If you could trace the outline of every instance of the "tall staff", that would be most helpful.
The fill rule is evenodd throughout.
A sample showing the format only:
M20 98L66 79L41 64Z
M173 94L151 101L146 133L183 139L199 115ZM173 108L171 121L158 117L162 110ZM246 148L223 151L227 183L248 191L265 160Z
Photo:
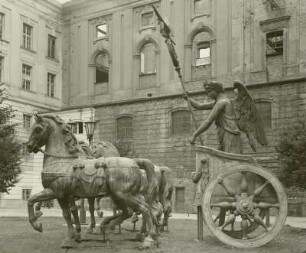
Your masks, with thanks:
M163 19L153 4L152 7L157 16L159 25L160 25L160 31L161 35L165 38L165 42L168 48L169 53L171 57L173 64L180 80L180 81L184 94L186 94L188 107L191 113L196 129L198 129L199 126L197 122L187 93L185 88L184 83L182 78L181 69L178 58L175 48L175 43L173 39L172 40L173 36L171 29L170 28ZM200 141L203 146L205 144L204 143L201 137L199 136Z

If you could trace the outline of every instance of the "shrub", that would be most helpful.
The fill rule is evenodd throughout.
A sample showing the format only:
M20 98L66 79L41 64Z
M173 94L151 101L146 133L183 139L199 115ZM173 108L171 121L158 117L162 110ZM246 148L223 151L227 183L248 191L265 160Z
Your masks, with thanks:
M279 143L276 147L276 149L279 154L279 159L281 163L281 172L280 179L286 187L292 187L292 186L306 189L306 124L302 120L287 129L281 134Z

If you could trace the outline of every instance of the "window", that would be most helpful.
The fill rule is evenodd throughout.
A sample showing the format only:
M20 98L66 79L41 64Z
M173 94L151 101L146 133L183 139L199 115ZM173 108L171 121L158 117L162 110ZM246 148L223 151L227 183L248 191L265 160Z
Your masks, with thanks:
M22 64L22 89L27 90L31 90L31 77L32 67L28 65L24 64Z
M22 189L22 200L27 201L28 201L29 197L30 199L31 193L31 189Z
M102 54L98 54L95 61L96 67L96 83L108 83L109 79L109 58L107 54L105 53L100 53Z
M96 37L99 38L103 38L107 36L107 24L99 24L101 25L97 25L96 28Z
M28 156L29 155L28 146L27 148L27 143L23 143L22 145L21 154L23 156Z
M29 49L29 51L32 47L32 37L33 27L25 23L23 23L23 46L25 49Z
M279 30L279 31L268 32L266 35L266 45L267 49L266 51L266 55L270 56L275 55L282 55L283 53L283 30Z
M117 128L117 139L120 140L132 139L133 137L133 118L130 116L122 116L124 117L117 118L116 122Z
M154 25L154 16L153 11L151 12L149 12L141 14L141 26L144 27L150 26Z
M54 95L55 85L55 79L56 75L49 73L48 72L47 79L47 96L52 97L56 96Z
M0 13L0 40L3 40L4 38L4 34L5 22L4 24L5 20L5 15L2 13Z
M54 59L55 59L56 41L56 37L52 36L53 35L48 35L48 57Z
M31 126L31 116L26 114L23 114L23 127L26 128L30 128Z
M172 135L185 135L189 134L192 128L190 112L187 110L181 110L173 112L172 111L171 118L171 127Z
M270 101L256 101L256 106L257 112L258 112L263 124L264 128L271 128L272 126L272 105Z
M141 63L140 69L142 74L145 74L156 73L156 59L155 46L154 44L149 42L150 43L146 43L141 49L140 55L141 57L140 61Z
M69 123L69 124L71 128L71 132L74 134L83 134L84 130L83 132L84 128L83 127L83 122L72 122L74 123Z
M4 60L4 59L5 58L0 56L0 84L3 80L3 75L4 69L3 71L4 68L3 64Z
M208 42L202 42L197 45L197 53L196 66L199 66L209 64L211 62L210 53L210 43Z

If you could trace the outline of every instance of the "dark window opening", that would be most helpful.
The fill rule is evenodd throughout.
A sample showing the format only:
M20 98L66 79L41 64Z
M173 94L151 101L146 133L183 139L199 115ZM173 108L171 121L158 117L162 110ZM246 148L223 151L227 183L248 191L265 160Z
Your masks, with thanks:
M283 32L281 29L280 31L276 31L270 32L266 34L267 48L266 55L270 55L268 56L275 55L282 55L283 53Z
M192 128L190 112L186 110L179 110L181 111L176 111L172 113L172 127L171 132L172 130L172 135L185 135L189 134Z
M96 68L96 83L108 83L109 81L109 75L108 70L107 70L100 68Z

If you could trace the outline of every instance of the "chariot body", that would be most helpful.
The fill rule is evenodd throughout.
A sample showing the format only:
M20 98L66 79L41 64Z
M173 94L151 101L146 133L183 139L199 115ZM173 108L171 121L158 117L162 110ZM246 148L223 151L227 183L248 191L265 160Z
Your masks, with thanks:
M203 146L196 146L196 174L193 181L197 183L196 204L201 212L198 216L198 221L200 224L202 218L213 235L223 242L230 245L241 248L245 248L258 247L267 243L273 239L280 231L285 223L287 212L287 200L285 192L282 185L276 177L265 169L250 155L233 154L224 152ZM198 231L201 238L201 223Z

